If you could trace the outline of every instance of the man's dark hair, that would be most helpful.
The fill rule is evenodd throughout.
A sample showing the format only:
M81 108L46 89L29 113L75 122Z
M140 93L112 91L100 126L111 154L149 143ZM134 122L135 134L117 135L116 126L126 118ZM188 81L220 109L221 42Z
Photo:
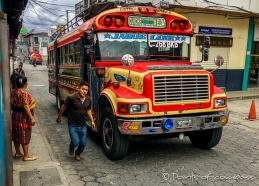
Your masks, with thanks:
M24 87L25 83L27 82L27 78L22 76L18 76L16 80L17 87L20 88Z
M85 81L81 81L79 87L86 86L90 87L89 86L89 84Z

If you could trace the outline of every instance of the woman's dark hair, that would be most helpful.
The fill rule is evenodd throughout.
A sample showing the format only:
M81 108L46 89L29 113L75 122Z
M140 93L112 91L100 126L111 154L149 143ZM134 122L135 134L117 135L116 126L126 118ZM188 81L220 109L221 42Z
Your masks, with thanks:
M25 83L27 82L27 78L22 76L18 76L16 80L17 87L20 88L24 87Z
M85 81L81 81L79 87L86 86L90 87L89 86L89 84Z

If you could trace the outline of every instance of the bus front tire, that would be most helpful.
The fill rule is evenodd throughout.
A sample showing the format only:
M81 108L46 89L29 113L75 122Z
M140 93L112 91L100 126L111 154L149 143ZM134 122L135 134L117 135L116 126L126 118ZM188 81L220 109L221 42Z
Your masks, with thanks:
M126 135L121 134L118 128L116 119L111 108L112 107L105 107L101 118L100 129L100 134L102 146L105 154L109 159L114 160L120 159L125 157L127 153L129 144L129 137Z
M189 136L189 138L193 145L198 148L203 149L209 149L215 147L219 142L221 138L222 134L222 127L218 128L206 130L199 131L195 132Z

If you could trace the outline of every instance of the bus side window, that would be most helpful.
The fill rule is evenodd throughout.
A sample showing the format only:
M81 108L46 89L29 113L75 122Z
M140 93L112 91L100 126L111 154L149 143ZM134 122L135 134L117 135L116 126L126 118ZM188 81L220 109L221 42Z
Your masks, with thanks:
M81 62L81 54L80 56L81 45L80 40L79 40L75 42L75 64L80 64Z
M65 64L69 64L69 47L67 44L65 47Z
M58 63L60 66L61 62L61 48L58 48Z
M61 49L62 53L61 58L61 64L64 65L65 63L65 46L62 46Z
M75 64L74 57L74 43L70 43L69 46L69 64Z

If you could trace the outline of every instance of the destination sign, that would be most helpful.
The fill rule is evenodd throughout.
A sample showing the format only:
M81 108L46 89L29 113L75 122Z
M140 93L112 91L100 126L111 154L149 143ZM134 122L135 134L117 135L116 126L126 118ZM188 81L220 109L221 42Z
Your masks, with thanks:
M166 27L166 22L165 18L161 17L147 17L133 16L129 16L128 19L128 23L129 27L133 27L150 28L161 28L161 29Z

